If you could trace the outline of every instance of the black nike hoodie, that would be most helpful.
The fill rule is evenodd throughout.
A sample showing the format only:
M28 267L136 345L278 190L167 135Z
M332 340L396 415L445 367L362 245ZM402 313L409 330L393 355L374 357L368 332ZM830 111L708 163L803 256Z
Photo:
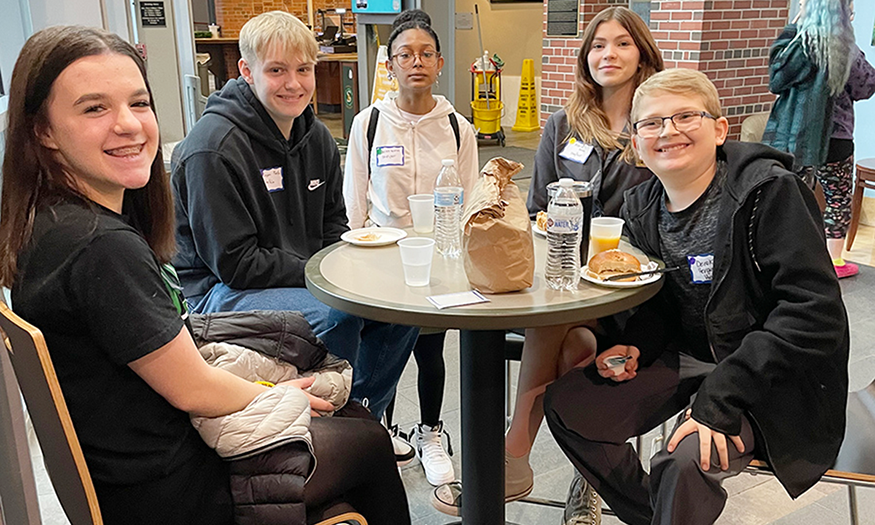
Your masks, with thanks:
M304 267L309 257L320 249L337 241L348 228L342 192L342 176L338 149L327 128L316 119L310 106L295 120L287 141L243 77L231 81L209 98L204 115L173 153L171 179L175 197L176 227L179 252L174 261L187 297L201 296L219 281L234 289L255 289L304 286Z

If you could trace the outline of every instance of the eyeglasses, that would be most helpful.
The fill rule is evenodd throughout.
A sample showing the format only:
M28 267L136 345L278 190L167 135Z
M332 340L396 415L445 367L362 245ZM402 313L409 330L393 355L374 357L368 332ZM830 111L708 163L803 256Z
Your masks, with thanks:
M705 111L683 111L670 116L662 117L653 117L637 121L633 125L634 130L641 138L654 138L660 135L664 128L666 120L671 120L676 130L680 132L684 132L693 131L700 128L704 117L715 119L718 118Z
M436 65L441 53L431 50L429 50L418 53L404 51L397 53L390 58L395 60L400 68L407 69L413 67L416 57L418 57L423 67L432 67Z

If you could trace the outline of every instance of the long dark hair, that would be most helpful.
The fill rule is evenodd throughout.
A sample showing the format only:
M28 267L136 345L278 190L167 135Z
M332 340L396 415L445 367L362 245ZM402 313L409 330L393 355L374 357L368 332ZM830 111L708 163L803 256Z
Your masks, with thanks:
M139 69L149 94L153 112L154 108L144 62L134 47L116 35L99 29L79 26L53 26L40 31L31 36L25 44L14 67L10 87L5 154L3 165L2 206L0 210L0 285L11 287L16 274L18 256L31 238L34 218L39 208L66 201L75 201L94 206L80 188L75 178L65 171L51 150L45 147L40 140L41 133L49 125L46 106L55 80L69 65L83 57L112 53L130 57ZM175 250L173 206L168 178L163 166L160 144L152 165L150 178L145 187L124 192L123 211L143 236L161 262L169 262Z

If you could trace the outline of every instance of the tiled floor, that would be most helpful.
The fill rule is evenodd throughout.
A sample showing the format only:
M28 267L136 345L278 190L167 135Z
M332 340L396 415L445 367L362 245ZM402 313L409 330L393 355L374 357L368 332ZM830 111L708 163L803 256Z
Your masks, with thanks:
M849 523L847 491L842 486L820 483L797 500L791 500L773 477L743 474L724 483L729 496L725 511L718 521L720 525L753 525L770 524L791 525L824 524L828 525ZM875 375L875 304L873 287L856 283L851 279L843 283L852 328L851 375L851 389L856 390L868 384ZM536 475L533 496L563 500L572 474L572 468L544 426L538 436L530 459ZM443 417L457 451L460 443L459 365L458 332L450 330L445 351L447 371ZM438 513L429 503L431 490L418 464L415 462L401 471L407 489L411 515L415 525L427 525L449 523L458 520ZM399 383L395 419L406 431L416 423L418 416L415 364L412 359ZM66 524L66 519L55 497L36 447L34 459L43 524ZM507 505L507 519L515 523L538 525L557 525L561 523L562 510L518 502ZM875 260L875 227L861 226L852 252L845 255L849 260L871 265ZM875 525L875 489L858 489L861 523ZM535 150L539 141L538 132L518 133L508 130L508 145ZM515 387L518 364L512 363L511 386ZM459 453L453 457L457 473L461 472ZM605 525L620 523L616 518L604 517ZM644 445L649 447L654 435L648 435ZM527 181L520 181L523 190L527 190ZM336 128L338 124L329 120L329 127Z

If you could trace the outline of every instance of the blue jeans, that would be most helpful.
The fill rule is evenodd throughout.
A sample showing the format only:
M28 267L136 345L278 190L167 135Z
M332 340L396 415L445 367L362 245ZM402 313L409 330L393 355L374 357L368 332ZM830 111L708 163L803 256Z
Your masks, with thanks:
M381 418L395 391L398 382L418 336L419 328L373 321L354 316L329 307L320 302L305 288L281 288L237 290L218 282L205 296L188 298L191 309L194 313L209 313L223 311L268 310L294 310L302 313L318 337L324 342L331 353L347 360L352 364L354 371L352 397L366 405L377 418Z

